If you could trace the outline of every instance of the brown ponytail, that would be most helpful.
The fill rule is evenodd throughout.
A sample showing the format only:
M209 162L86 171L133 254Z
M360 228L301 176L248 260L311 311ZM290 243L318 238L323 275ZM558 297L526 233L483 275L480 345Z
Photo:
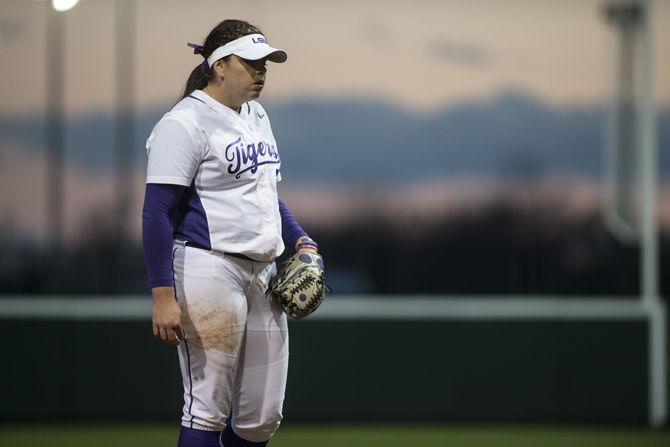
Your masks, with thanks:
M245 21L231 19L227 19L218 24L207 36L200 52L202 56L205 60L219 47L240 37L251 34L263 34L258 28ZM192 71L185 85L181 98L182 99L190 95L194 90L205 88L214 75L212 69L206 63L197 65Z
M181 98L182 99L190 95L194 90L199 89L201 90L207 86L208 82L212 79L213 75L212 69L206 68L202 64L198 64L192 71L187 81L183 92Z

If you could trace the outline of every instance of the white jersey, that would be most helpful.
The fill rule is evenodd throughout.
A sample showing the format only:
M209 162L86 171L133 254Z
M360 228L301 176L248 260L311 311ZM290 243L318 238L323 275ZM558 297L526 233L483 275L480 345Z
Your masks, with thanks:
M267 114L261 105L253 100L243 105L240 114L215 100L201 90L197 90L181 101L156 124L146 143L148 156L147 183L175 184L187 187L173 218L175 238L187 241L191 245L217 252L241 254L258 261L272 261L285 250L281 234L281 219L278 206L277 183L280 179L280 158Z

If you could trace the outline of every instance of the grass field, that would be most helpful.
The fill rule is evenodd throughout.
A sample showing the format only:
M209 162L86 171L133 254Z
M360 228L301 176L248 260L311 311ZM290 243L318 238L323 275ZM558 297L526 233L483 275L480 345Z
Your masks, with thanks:
M498 447L670 447L670 430L656 431L643 429L592 427L450 426L378 426L308 425L304 426L285 426L280 429L269 445L273 447L304 447L308 446L333 447ZM175 446L178 428L173 426L82 426L62 427L27 425L20 426L0 425L0 447L26 447L30 446L67 447L93 446L100 447L146 447Z

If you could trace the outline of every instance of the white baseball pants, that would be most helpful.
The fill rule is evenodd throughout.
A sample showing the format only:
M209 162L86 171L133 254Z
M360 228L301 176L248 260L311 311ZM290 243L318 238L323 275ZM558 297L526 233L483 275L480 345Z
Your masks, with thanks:
M174 253L175 294L182 311L182 321L185 338L178 347L184 389L183 426L205 430L220 431L225 428L227 419L231 416L232 428L237 435L252 442L261 442L270 439L280 424L288 367L288 332L286 316L277 304L269 301L265 293L270 278L276 271L275 262L255 262L191 247L185 247L182 242L175 242Z

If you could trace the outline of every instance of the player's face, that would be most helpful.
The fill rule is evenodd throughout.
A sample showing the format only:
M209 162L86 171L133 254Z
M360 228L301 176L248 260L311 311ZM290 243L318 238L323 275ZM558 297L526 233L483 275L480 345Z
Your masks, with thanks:
M225 62L224 88L242 104L251 100L257 99L260 95L265 83L267 68L267 59L262 59L253 61L240 58L235 55L231 55Z

